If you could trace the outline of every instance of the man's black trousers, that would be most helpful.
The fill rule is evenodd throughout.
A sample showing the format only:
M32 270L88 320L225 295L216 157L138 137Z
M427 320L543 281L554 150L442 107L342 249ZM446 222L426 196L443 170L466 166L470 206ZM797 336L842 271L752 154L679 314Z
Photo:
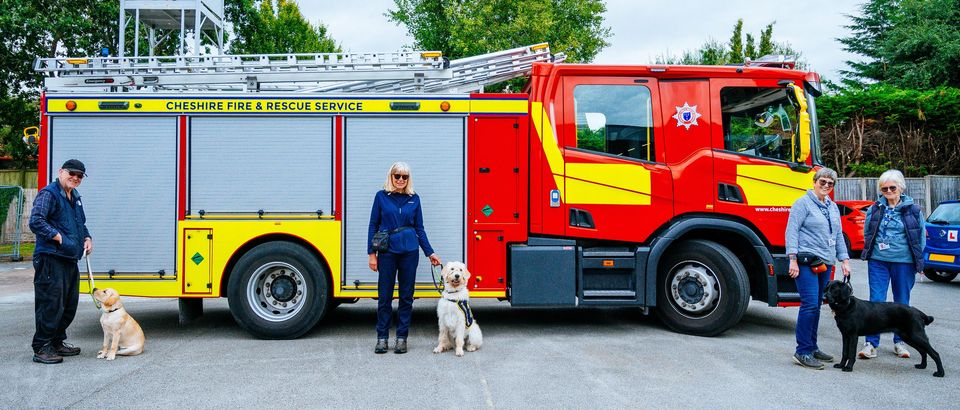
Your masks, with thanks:
M32 341L32 347L35 352L41 347L49 343L56 345L62 343L66 338L66 329L72 322L76 314L79 297L79 271L77 261L59 258L48 254L35 254L33 260L35 272L34 284L35 292L35 310L36 332Z

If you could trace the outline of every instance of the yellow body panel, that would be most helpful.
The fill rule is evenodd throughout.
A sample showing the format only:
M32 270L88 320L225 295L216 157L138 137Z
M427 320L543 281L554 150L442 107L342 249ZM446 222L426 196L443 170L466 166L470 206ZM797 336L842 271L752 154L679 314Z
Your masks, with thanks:
M221 280L225 274L226 265L233 255L245 244L259 237L278 234L299 238L312 245L325 260L334 283L340 283L341 273L341 222L333 220L305 219L298 220L262 219L239 219L235 220L217 219L191 219L179 221L176 250L176 267L178 274L176 279L124 279L120 276L110 279L102 275L95 276L96 284L100 288L111 287L116 289L123 295L155 297L218 297L226 294L226 289L221 288ZM210 293L203 294L185 292L184 273L185 264L195 264L189 259L195 254L184 255L184 233L185 229L209 229L212 235L211 254L204 262L209 263L211 275ZM81 280L81 292L90 292L85 280Z
M791 206L798 196L812 186L812 178L815 172L811 170L806 173L797 172L783 166L771 165L751 165L739 164L737 168L737 183L743 190L746 197L746 201L749 205L768 206Z

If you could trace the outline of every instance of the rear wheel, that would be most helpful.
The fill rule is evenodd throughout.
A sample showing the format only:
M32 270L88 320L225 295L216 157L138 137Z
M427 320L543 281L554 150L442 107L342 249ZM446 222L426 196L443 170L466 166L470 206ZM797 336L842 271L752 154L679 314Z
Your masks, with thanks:
M256 337L267 339L290 339L299 337L314 327L332 305L327 271L314 255L302 246L288 242L268 242L255 247L241 257L232 271L228 285L228 301L232 315L240 326Z
M951 272L939 271L932 269L924 269L924 275L928 278L936 282L946 283L951 281L958 276L958 272Z
M683 333L704 336L714 336L720 334L740 321L749 303L749 282L745 268L732 252L718 243L705 240L689 240L679 244L660 260L658 272L657 315L670 329Z

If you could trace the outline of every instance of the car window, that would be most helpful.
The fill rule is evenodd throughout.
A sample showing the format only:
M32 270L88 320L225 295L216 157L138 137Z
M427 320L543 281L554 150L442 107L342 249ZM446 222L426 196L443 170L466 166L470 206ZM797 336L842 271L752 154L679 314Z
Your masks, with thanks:
M960 225L960 203L950 203L946 204L942 204L935 209L927 219L928 223L942 225Z
M837 204L838 207L840 212L841 216L846 216L850 214L853 210L853 209L841 204Z

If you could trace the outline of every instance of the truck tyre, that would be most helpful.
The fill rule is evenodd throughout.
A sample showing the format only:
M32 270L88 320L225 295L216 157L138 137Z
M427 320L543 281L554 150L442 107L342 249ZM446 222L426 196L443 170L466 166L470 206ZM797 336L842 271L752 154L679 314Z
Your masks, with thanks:
M279 241L265 243L252 248L239 259L231 273L228 285L228 300L231 312L238 325L256 337L264 339L294 339L311 330L332 306L329 284L329 274L313 254L299 244Z
M678 332L702 336L714 336L720 334L740 321L749 303L749 281L745 268L732 252L716 242L698 239L685 241L677 245L659 261L657 295L657 315L667 327Z
M958 276L958 272L954 272L938 271L934 269L924 269L924 276L936 282L942 283L946 283L951 281Z

